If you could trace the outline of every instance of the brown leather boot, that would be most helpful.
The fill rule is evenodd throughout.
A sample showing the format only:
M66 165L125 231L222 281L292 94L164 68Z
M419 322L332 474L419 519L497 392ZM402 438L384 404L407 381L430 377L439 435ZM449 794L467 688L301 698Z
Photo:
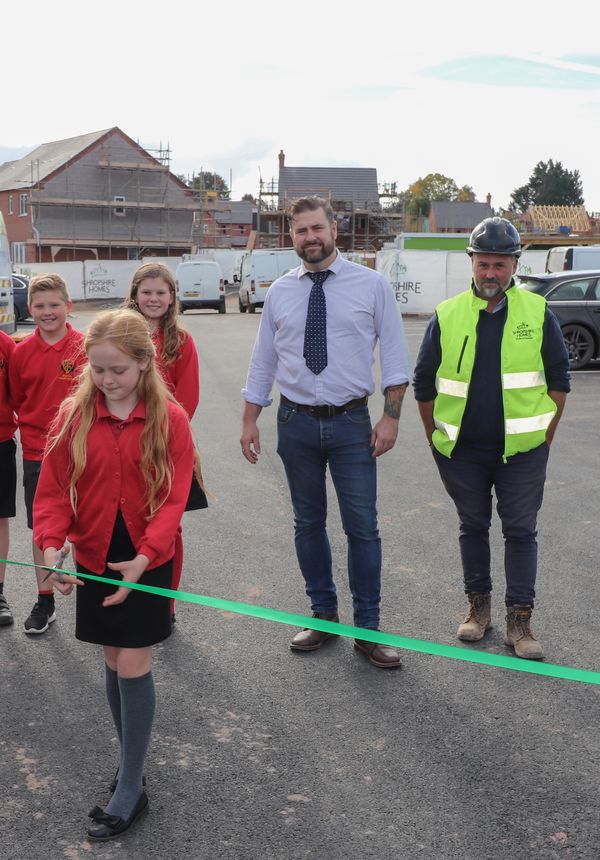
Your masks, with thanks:
M401 668L402 664L399 651L395 648L385 645L365 640L355 639L354 646L355 650L363 653L372 664L380 668Z
M469 608L464 620L459 626L457 630L457 637L464 641L478 641L482 639L487 631L491 626L491 595L471 592L467 594L469 602Z
M294 636L290 643L291 650L308 651L318 650L329 638L336 638L336 634L305 628ZM323 614L314 612L312 617L334 622L339 622L339 617L337 613L331 614Z
M533 607L526 605L507 606L507 630L505 638L505 644L513 648L516 656L526 659L542 660L544 656L543 648L530 629L530 620Z

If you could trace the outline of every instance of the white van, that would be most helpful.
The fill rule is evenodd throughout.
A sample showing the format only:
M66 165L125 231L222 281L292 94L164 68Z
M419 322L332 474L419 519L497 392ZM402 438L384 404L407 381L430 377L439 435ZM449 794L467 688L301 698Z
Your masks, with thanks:
M583 270L600 269L600 245L594 245L590 246L558 246L550 249L547 254L545 270L547 273L575 270Z
M226 311L225 290L221 269L217 262L209 260L195 260L182 261L176 268L177 293L181 312L191 309L213 308L223 315Z
M13 298L12 277L12 269L9 250L9 245L2 213L0 213L0 329L8 334L14 334L16 327Z
M272 282L288 271L300 265L301 261L293 249L279 249L275 250L259 249L247 253L242 260L241 271L241 283L239 291L239 309L241 313L254 313L257 307L263 307L268 288Z

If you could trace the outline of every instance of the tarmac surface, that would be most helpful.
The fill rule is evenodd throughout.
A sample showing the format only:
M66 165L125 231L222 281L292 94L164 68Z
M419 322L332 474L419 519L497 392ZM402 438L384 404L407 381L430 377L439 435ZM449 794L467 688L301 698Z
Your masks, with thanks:
M15 625L0 630L0 857L4 860L52 860L197 858L201 860L368 860L430 860L597 859L600 854L599 801L600 774L599 687L405 652L402 671L375 669L343 637L329 642L319 652L301 655L288 650L292 627L180 602L174 635L156 649L157 714L146 769L151 812L118 841L91 845L85 834L88 809L106 803L119 749L106 701L100 649L74 640L74 600L57 596L57 621L43 637L26 637L22 625L35 599L33 570L12 566L4 589L15 614ZM214 495L208 510L184 514L185 565L182 587L189 591L310 614L293 549L292 513L283 469L275 450L275 407L264 410L259 422L263 452L254 468L241 457L239 442L242 386L260 315L239 314L233 293L225 316L210 312L186 313L182 321L195 338L201 361L201 402L194 425L199 438L206 484ZM598 548L598 428L600 424L600 372L574 373L571 395L551 453L544 505L540 516L538 597L532 626L545 647L547 661L600 671ZM382 630L453 645L464 611L455 510L444 491L423 436L415 401L407 394L396 447L379 460L379 513L384 555ZM478 648L505 655L502 542L497 518L493 528L493 628ZM333 492L330 507L330 533L343 622L353 621L345 565L345 541ZM20 492L17 518L12 524L10 557L28 562L32 551ZM413 361L427 321L409 318L405 323ZM71 322L84 330L95 312L77 309ZM378 392L371 399L371 416L379 416L383 400Z

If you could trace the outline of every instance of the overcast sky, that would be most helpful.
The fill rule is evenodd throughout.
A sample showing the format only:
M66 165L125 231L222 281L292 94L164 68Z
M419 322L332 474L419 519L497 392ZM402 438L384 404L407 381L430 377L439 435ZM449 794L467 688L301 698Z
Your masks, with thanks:
M277 179L279 149L285 150L287 166L375 166L380 182L396 182L401 190L421 176L437 171L473 188L479 201L489 192L494 207L508 206L512 190L526 183L537 161L552 159L580 172L587 211L600 212L600 53L598 38L599 6L597 0L492 3L478 2L413 3L373 0L310 3L264 0L190 4L186 2L106 2L90 6L57 0L51 3L32 0L25 6L3 3L2 28L5 43L3 123L0 132L0 162L21 156L41 143L117 126L146 147L170 144L174 173L213 170L233 180L233 197L258 193L259 180Z

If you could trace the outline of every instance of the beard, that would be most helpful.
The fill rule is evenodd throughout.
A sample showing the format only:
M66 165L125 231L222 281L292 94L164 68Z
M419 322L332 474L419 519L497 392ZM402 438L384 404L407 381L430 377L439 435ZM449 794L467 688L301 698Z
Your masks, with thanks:
M475 281L476 290L479 296L485 299L489 300L494 298L507 290L512 280L512 274L511 277L505 284L496 279L487 279L480 282Z
M296 248L296 252L301 259L306 262L312 264L317 264L322 262L330 256L334 252L335 246L333 238L323 242L319 241L311 242L310 245Z

